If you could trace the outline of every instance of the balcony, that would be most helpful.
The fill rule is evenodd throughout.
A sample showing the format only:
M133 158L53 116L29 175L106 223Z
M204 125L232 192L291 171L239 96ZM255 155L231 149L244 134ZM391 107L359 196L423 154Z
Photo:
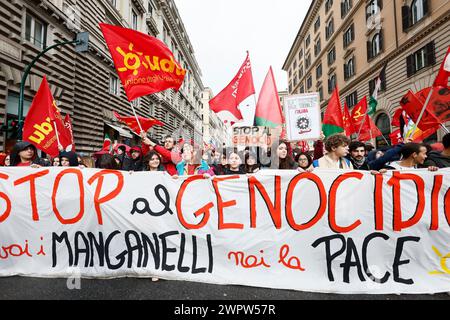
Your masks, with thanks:
M146 23L152 33L153 36L157 36L159 33L159 32L156 21L155 20L152 13L147 13L146 16Z

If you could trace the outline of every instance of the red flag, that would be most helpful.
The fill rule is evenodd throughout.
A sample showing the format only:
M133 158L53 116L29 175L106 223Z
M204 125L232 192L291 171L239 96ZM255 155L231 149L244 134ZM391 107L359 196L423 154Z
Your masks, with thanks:
M125 91L129 101L131 101L139 97L155 93L170 88L178 90L182 83L186 72L175 59L173 54L165 44L156 38L137 31L116 26L101 23L100 26Z
M136 118L133 116L125 117L127 116L121 116L116 112L114 110L114 116L120 121L124 123L133 131L137 134L139 135L140 131L139 125L137 122ZM138 118L144 132L147 132L152 126L157 125L162 126L165 124L164 123L156 119L152 118L146 118L139 116L138 117Z
M73 133L71 120L69 114L66 114L66 115L63 122L71 142L71 151L74 151L75 153L75 145L73 137Z
M272 69L272 67L270 67L263 84L261 89L255 111L255 122L256 126L265 126L274 128L279 126L283 124L283 118L280 101Z
M327 137L335 133L344 132L344 124L339 95L338 87L336 87L331 96L324 114L323 123L322 129L325 136Z
M389 137L393 146L398 144L402 142L403 142L403 138L400 129L398 129L394 131L389 135Z
M408 90L407 94L401 99L400 104L405 111L416 124L422 109L425 102L421 97L426 92L421 92L420 96L416 96L412 91ZM429 112L428 108L426 108L420 121L417 125L421 130L426 131L427 129L434 128L438 129L440 125L439 121L433 114Z
M219 118L223 121L227 120L236 122L243 119L242 115L238 108L237 108L240 103L249 96L255 93L249 56L247 52L247 57L236 75L232 80L222 91L209 101L209 103L211 110L218 114Z
M71 143L58 108L55 101L52 96L46 77L44 76L38 91L33 100L24 123L23 134L23 140L31 143L39 149L53 157L56 157L59 153L57 138L55 130L55 122L61 145L65 148Z
M356 129L354 127L347 103L345 103L344 106L343 119L343 123L344 129L346 136L350 137L353 133L356 133Z
M391 121L391 125L395 127L401 127L401 122L400 120L403 115L404 110L402 108L398 108L394 113L394 114ZM405 123L405 120L402 121Z
M447 52L441 65L437 76L433 84L433 87L442 86L440 87L448 88L448 80L450 76L450 47L449 45Z
M364 142L372 139L382 135L381 131L378 128L372 120L370 116L366 113L366 119L359 136L357 140Z
M367 99L365 95L352 110L351 115L351 119L355 128L356 132L360 134L362 132L368 131L370 128L370 124L367 120L367 117L364 121L364 119L367 113Z
M441 87L433 87L433 91L430 98L429 102L427 106L427 111L434 115L442 124L450 120L450 88L446 87ZM418 99L424 104L432 87L428 87L421 90L415 94Z

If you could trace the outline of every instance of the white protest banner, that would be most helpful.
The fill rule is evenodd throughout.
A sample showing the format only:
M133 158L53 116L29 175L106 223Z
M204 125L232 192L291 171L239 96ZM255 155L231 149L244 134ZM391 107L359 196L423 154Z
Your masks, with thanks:
M280 130L262 126L236 126L232 128L232 142L233 146L268 146L272 145L274 139L279 137Z
M316 140L320 137L321 129L321 121L319 97L318 93L308 93L296 95L285 96L283 101L286 123L286 128L288 140L292 141L307 140Z
M132 173L109 170L67 168L2 168L0 172L0 276L70 277L74 272L87 278L140 277L157 277L173 280L186 280L218 284L241 285L319 292L384 294L389 293L433 293L450 291L450 170L397 172L375 175L362 171L345 171L317 170L309 174L286 170L263 170L255 175L222 176L206 179L201 175L175 179L164 173L136 172Z

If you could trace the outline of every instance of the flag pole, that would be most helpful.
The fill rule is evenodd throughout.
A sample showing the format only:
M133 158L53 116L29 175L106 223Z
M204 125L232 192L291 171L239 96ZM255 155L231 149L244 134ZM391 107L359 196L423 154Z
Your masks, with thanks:
M137 122L140 129L140 134L143 130L142 127L138 118L132 102L131 100L130 103L132 110Z
M440 125L442 128L446 133L450 133L450 131L441 123Z
M56 121L53 121L55 131L58 145L58 150L59 148L59 147L61 144L60 145L59 134L57 128Z
M406 138L409 138L410 135L413 134L422 118L428 104L431 98L431 97L434 87L431 87L430 91L425 102L424 106L423 106L420 114L417 120L417 122L415 122L412 128L407 134Z

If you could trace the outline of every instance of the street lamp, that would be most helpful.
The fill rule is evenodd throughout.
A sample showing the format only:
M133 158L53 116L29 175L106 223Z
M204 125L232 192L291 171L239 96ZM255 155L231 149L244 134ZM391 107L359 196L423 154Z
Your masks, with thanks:
M21 80L20 89L18 108L18 127L19 125L18 134L18 140L20 141L22 140L23 122L23 113L24 93L24 89L26 80L29 74L31 69L39 59L43 55L50 50L63 45L72 44L76 44L75 49L76 52L84 52L88 51L89 39L89 32L82 32L77 34L76 39L71 41L66 41L58 43L47 48L40 52L26 67Z

